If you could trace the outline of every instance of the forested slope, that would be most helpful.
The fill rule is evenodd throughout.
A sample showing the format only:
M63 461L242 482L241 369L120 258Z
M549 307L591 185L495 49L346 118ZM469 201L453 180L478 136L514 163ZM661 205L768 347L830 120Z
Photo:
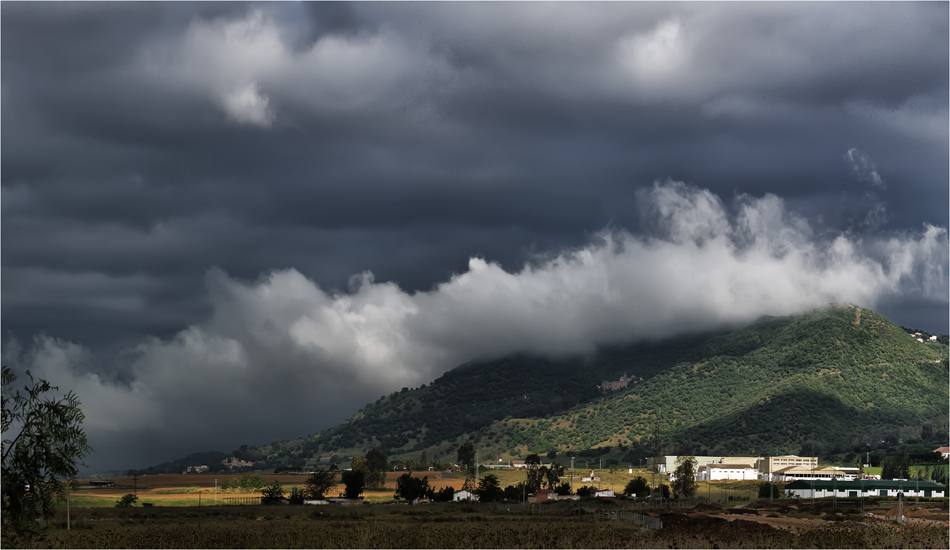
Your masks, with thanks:
M429 459L452 459L459 442L472 439L485 456L523 456L529 452L610 450L610 455L627 460L652 454L648 439L658 421L666 452L688 451L698 454L770 454L812 450L829 452L837 448L855 446L872 437L909 437L924 432L946 438L948 399L947 347L941 342L920 342L875 312L846 304L781 318L764 318L737 331L677 338L663 342L606 348L589 357L558 360L520 355L458 367L428 385L383 396L340 425L309 438L282 443L278 449L265 446L254 450L275 460L298 461L331 455L360 454L375 446L394 457L427 451ZM602 395L596 386L604 380L617 380L624 372L636 378L627 389Z

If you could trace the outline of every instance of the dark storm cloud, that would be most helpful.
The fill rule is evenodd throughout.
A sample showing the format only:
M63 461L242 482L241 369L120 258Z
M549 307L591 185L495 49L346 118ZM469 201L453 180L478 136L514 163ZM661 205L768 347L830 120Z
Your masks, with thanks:
M2 4L2 210L4 346L11 363L47 373L97 401L88 418L103 448L121 440L162 442L168 459L203 438L198 431L161 435L199 415L223 435L219 448L313 432L347 415L349 407L399 387L424 382L461 361L515 351L582 352L607 341L654 337L847 299L880 309L900 323L946 332L947 120L947 4L807 4L557 3L419 4L337 3L109 3L6 3ZM219 409L246 397L265 403L290 383L327 390L303 409L315 421L289 425L275 412L242 419L248 430L234 436L195 396L215 394ZM667 286L674 268L707 270L713 274L699 297ZM678 293L697 301L688 317L676 302L651 309L648 297L618 282L631 278L658 297ZM196 372L227 374L224 385L183 382ZM655 328L625 320L627 309L650 312ZM125 425L108 417L121 406L130 408ZM742 280L759 298L727 290ZM762 288L752 274L785 285ZM553 296L564 296L571 309L563 312Z

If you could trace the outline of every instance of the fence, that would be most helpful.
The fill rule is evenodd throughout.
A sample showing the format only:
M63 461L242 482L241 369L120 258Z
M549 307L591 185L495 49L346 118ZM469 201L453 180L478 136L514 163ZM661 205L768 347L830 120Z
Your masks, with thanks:
M226 505L261 505L261 497L230 497L224 499Z

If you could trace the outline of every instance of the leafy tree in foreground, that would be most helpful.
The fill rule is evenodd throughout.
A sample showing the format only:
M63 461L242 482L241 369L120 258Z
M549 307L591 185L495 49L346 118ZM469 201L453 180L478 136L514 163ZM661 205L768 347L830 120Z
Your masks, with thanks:
M697 461L695 456L687 455L679 455L676 460L676 468L674 472L675 478L675 486L677 494L686 497L692 497L696 490L696 484L695 477Z
M435 492L433 500L440 502L452 502L455 492L454 488L447 485L439 491Z
M526 494L524 483L522 481L516 485L508 485L503 492L503 497L509 501L518 502L523 502L523 498Z
M576 490L576 494L582 498L591 498L595 494L596 490L593 486L582 486Z
M0 478L2 489L2 544L9 547L34 541L44 534L35 521L41 516L47 520L52 516L56 502L65 498L65 482L60 480L74 478L78 472L77 466L90 451L84 431L79 427L84 418L78 397L71 391L61 398L49 397L46 392L59 390L41 378L37 383L27 371L31 384L11 394L11 386L17 378L7 366L2 369L2 433L13 437L2 441L2 472Z
M556 489L560 481L560 477L564 476L564 468L558 463L554 463L548 468L541 468L545 470L543 473L544 475L543 481L549 489Z
M336 485L335 475L327 470L318 469L307 478L306 484L302 492L303 498L310 499L323 499L328 491Z
M649 485L646 479L641 476L637 476L626 484L623 492L628 495L635 495L640 498L648 496L650 492Z
M497 476L493 474L488 474L479 481L475 494L478 495L480 502L489 502L500 501L504 496L504 491L500 486Z
M132 493L128 493L124 495L117 501L115 506L122 508L129 507L133 507L138 500L137 496Z
M345 487L344 492L344 497L354 499L359 497L363 492L365 484L365 477L363 471L353 470L341 472L341 480Z
M396 489L394 497L411 501L429 496L433 496L433 490L428 483L427 476L420 479L412 477L411 472L401 475L397 480Z
M526 476L525 483L529 492L534 493L541 489L546 473L547 468L543 468L540 457L536 454L531 454L526 457L525 462L525 472Z
M474 476L476 455L473 443L469 441L460 446L457 451L457 460L459 464L465 467L469 476Z
M385 473L388 463L388 458L383 452L376 448L372 448L358 464L364 472L366 487L375 488L383 487L385 480ZM356 469L356 461L354 458L354 469Z
M262 498L262 502L267 503L273 503L278 502L283 498L286 491L284 490L279 481L275 481L273 485L266 486L261 490Z

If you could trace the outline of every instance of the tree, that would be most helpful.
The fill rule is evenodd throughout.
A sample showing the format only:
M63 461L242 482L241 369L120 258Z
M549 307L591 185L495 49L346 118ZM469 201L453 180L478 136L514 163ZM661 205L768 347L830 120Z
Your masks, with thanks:
M697 462L695 456L689 455L679 455L676 460L676 469L674 470L675 486L677 490L677 494L686 497L691 497L695 493L696 487L695 477Z
M595 488L591 486L583 486L576 490L576 494L582 498L589 498L593 496L596 492Z
M286 491L284 490L279 481L275 481L273 485L267 486L261 489L262 499L262 503L274 503L278 502L283 498Z
M341 474L341 480L345 486L344 493L345 497L353 499L357 498L362 494L365 483L365 477L363 471L353 470L345 471Z
M554 489L558 486L560 479L564 474L564 469L559 463L555 463L549 468L543 468L544 481L547 487L547 488Z
M74 478L78 472L77 466L90 451L84 431L79 427L84 419L78 396L71 391L61 398L52 397L46 394L59 389L43 379L35 382L29 371L30 384L12 394L10 387L17 378L7 366L2 367L2 433L13 437L2 441L2 472L0 476L2 488L2 542L5 547L28 543L43 535L36 522L40 515L48 521L54 510L56 502L65 498L66 479Z
M566 481L561 483L554 488L555 493L561 496L567 496L571 494L571 485Z
M632 495L641 498L649 495L650 492L649 485L646 479L641 476L637 476L626 484L623 492L628 495Z
M411 501L429 496L433 496L433 490L429 484L426 476L419 478L412 477L411 472L399 476L397 480L396 489L394 496L398 499L400 498Z
M759 485L758 498L779 498L779 493L778 486L772 483L768 482L764 482Z
M532 454L527 456L525 460L526 472L525 471L526 477L525 483L528 491L532 493L536 492L541 488L545 477L546 471L542 471L541 461L539 456L536 454Z
M383 487L385 480L385 473L388 463L386 455L376 448L372 448L367 454L365 458L355 457L351 462L351 469L362 471L364 475L365 486L372 488Z
M489 502L500 501L504 496L504 492L501 488L497 476L493 474L488 474L479 481L475 494L478 495L480 502Z
M901 453L901 454L890 456L885 458L882 463L882 468L881 479L909 479L910 460L907 454Z
M457 459L458 463L466 468L468 475L474 476L476 453L473 443L469 441L460 446L457 451Z
M246 474L242 476L240 483L241 488L246 489L258 489L264 486L265 482L259 474L254 473L252 474Z
M503 492L503 497L507 500L512 501L523 502L523 497L526 493L525 487L523 482L516 485L509 485L505 488Z
M455 489L447 485L439 491L434 494L433 500L440 502L451 502L455 493Z
M308 476L305 486L302 492L303 498L310 499L323 499L328 491L336 485L335 474L323 469L318 469Z
M133 507L138 500L137 496L132 493L128 493L124 495L116 502L115 507L119 507L123 508L128 507Z

